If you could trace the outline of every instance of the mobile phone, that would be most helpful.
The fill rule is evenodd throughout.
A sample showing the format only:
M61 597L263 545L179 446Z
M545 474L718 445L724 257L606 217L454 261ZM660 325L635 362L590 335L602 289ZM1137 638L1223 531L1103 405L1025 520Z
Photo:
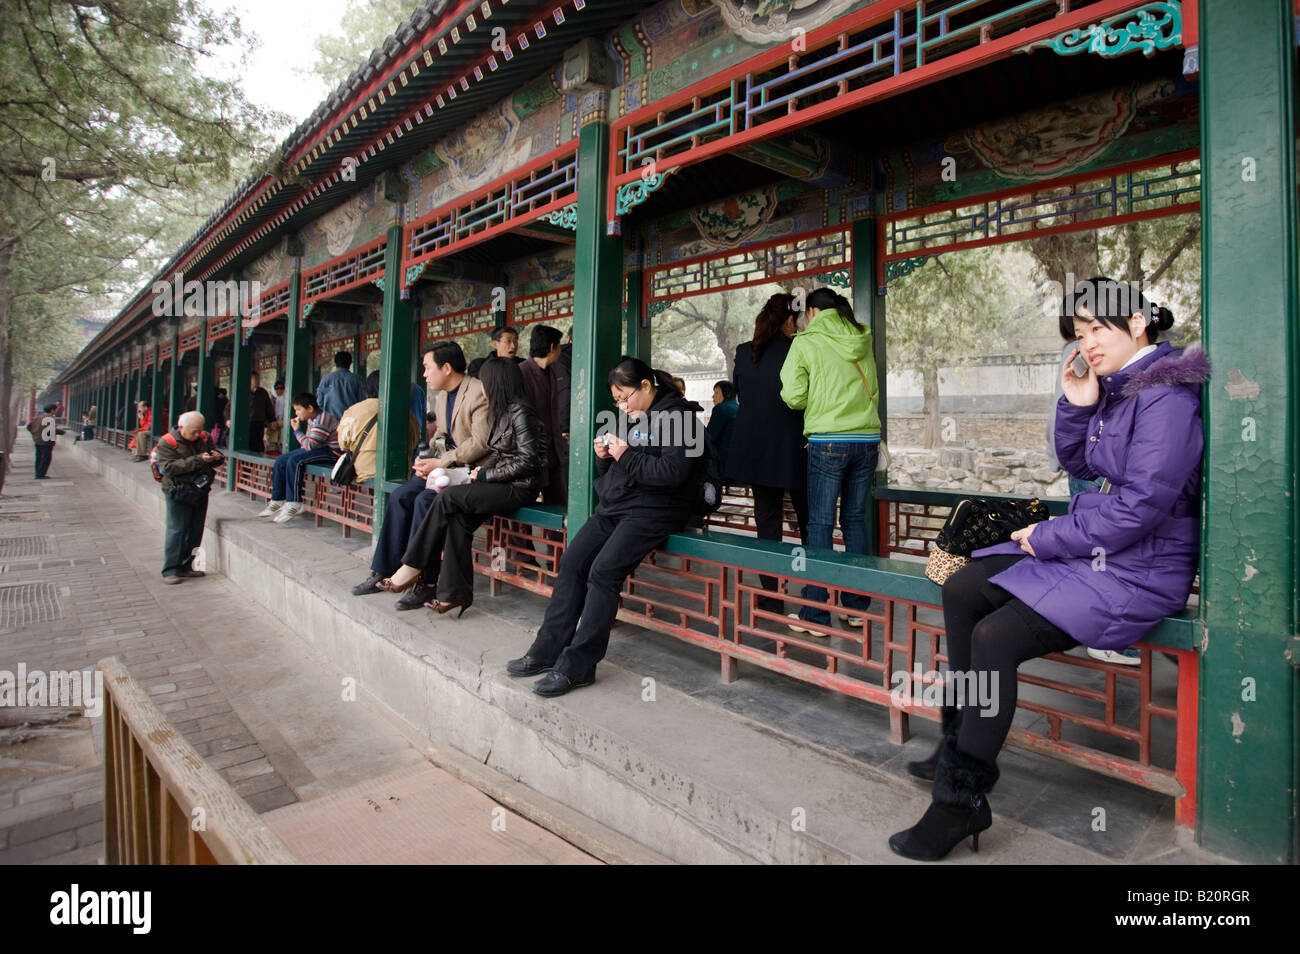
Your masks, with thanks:
M1074 358L1071 360L1070 365L1071 370L1076 377L1086 377L1090 369L1088 364L1080 352L1076 351Z

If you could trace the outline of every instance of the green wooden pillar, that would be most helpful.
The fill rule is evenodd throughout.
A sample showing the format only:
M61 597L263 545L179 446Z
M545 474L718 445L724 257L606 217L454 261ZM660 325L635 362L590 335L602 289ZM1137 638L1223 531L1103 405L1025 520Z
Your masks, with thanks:
M290 281L290 301L287 316L287 327L285 379L286 383L285 417L283 431L283 451L287 452L297 448L298 442L289 425L289 419L293 416L292 401L297 392L314 390L311 384L311 351L308 328L301 327L301 271L296 261Z
M644 310L643 303L643 273L640 268L628 272L626 279L627 305L624 311L625 333L625 354L639 358L647 364L651 364L651 328L643 325Z
M184 383L179 338L179 323L173 328L171 361L169 370L170 378L168 417L167 424L168 428L177 426L179 417L183 410L183 389Z
M120 370L115 393L115 425L119 414L121 415L122 423L119 429L125 430L129 425L129 411L127 407L130 377L129 370L129 362Z
M202 321L197 382L197 394L196 409L203 415L206 429L210 431L217 423L215 419L216 404L215 385L215 360L208 341L208 323L205 317Z
M237 321L233 339L233 351L229 392L229 418L231 422L231 430L228 447L231 452L249 450L251 403L251 378L253 354L253 345L246 341L242 321ZM235 468L233 464L227 467L226 484L228 490L234 492Z
M151 406L152 410L150 434L152 445L165 432L166 410L161 407L161 399L163 392L163 378L158 355L160 348L155 344L151 378Z
M408 444L408 429L413 351L416 343L412 304L410 298L402 298L402 227L400 221L393 221L387 230L385 268L381 322L380 389L380 414L378 424L373 535L377 537L382 528L388 496L383 486L383 481L404 481L410 476L411 466Z
M586 125L580 130L574 299L574 339L571 394L571 452L567 529L571 540L593 511L596 501L593 483L596 475L593 445L599 411L613 411L613 403L605 383L608 370L619 361L623 332L617 320L600 321L602 314L611 318L621 314L623 283L622 238L607 236L607 192L609 177L609 125L597 122Z
M881 424L881 439L886 442L886 348L885 297L876 285L878 245L877 223L873 218L853 222L851 235L853 264L851 301L855 316L871 330L878 387L878 412ZM879 516L877 503L873 494L866 509L867 548L870 555L878 555L878 538Z
M1204 466L1197 839L1205 848L1251 863L1297 863L1297 670L1300 642L1296 637L1297 457L1297 234L1294 94L1294 21L1291 0L1243 0L1230 4L1201 0L1200 9L1203 336L1214 374L1205 391L1206 452Z
M126 428L129 433L135 431L139 425L138 403L142 398L142 381L143 373L133 373L128 376L127 402L126 409Z

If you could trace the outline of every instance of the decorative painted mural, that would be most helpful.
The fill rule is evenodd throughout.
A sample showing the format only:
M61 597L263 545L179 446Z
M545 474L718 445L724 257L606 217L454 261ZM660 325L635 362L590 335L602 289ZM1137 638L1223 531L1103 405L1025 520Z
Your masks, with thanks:
M463 281L452 281L448 282L427 282L420 285L418 296L420 304L419 317L426 318L449 314L469 309L484 307L491 303L493 286L487 283Z
M377 186L372 184L307 225L301 233L304 245L303 270L310 269L371 241L383 234L392 207L377 194Z
M822 25L847 12L865 6L870 0L665 0L609 34L605 46L617 65L618 99L612 106L616 115L623 115L737 64L754 55Z
M730 29L744 39L765 45L789 40L796 30L808 31L823 25L856 5L854 0L712 0Z
M283 254L281 246L277 243L272 249L251 263L248 267L251 279L259 282L263 292L287 280L290 276L292 269L292 260Z
M407 219L415 219L480 188L577 137L580 114L586 101L559 91L559 66L534 80L438 142L403 168L403 176L411 187Z
M1195 147L1199 139L1197 85L1181 78L1128 84L961 130L942 138L887 151L877 159L887 211L896 211L979 194L1027 181L1039 181ZM942 175L946 158L954 159L949 178Z
M628 262L629 267L662 265L696 257L723 249L740 248L814 231L861 217L871 210L870 194L861 186L845 189L822 189L800 182L786 181L779 184L739 193L694 209L673 213L645 224L638 241L645 251L641 260Z

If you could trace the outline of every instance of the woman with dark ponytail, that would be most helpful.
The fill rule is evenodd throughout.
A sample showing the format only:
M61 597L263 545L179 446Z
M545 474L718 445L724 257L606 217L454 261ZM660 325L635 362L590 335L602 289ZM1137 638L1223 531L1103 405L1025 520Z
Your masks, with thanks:
M1124 649L1144 637L1162 618L1184 609L1197 568L1199 543L1200 466L1203 443L1199 390L1210 374L1208 360L1199 346L1177 351L1157 338L1174 323L1170 310L1149 303L1137 289L1102 277L1078 283L1062 304L1061 336L1078 344L1079 363L1065 362L1056 414L1055 443L1060 462L1072 476L1102 482L1071 498L1069 513L1013 532L1011 542L973 552L974 561L948 578L942 589L950 674L968 674L955 681L992 687L991 698L942 711L942 743L930 759L908 765L912 775L934 780L932 803L918 824L889 838L897 854L920 860L939 860L967 836L978 846L978 834L993 824L987 796L1000 774L995 762L1015 714L1019 663L1081 644L1096 649Z
M508 663L507 672L516 678L549 673L532 688L539 696L557 696L594 682L596 666L605 654L624 582L648 553L662 545L670 534L683 530L692 513L697 472L703 462L704 430L695 414L702 409L676 391L670 376L633 357L625 357L608 373L607 382L619 410L618 433L599 433L593 441L598 476L595 486L599 501L595 511L571 539L560 561L557 577L541 627L526 654Z
M802 541L807 544L808 507L806 490L807 468L802 413L787 406L780 398L782 367L790 351L796 328L796 315L793 309L794 296L787 293L772 294L755 319L753 340L737 346L734 361L734 386L741 405L734 423L727 475L730 480L752 486L758 539L777 541L783 540L784 502L787 493L795 512ZM756 601L758 608L769 612L784 613L784 605L778 596L759 596ZM761 585L767 592L776 592L776 577L761 575Z
M870 332L857 321L848 300L828 287L815 289L806 299L807 327L796 335L780 373L782 383L781 398L790 408L803 411L804 432L808 442L807 498L808 502L807 542L810 547L830 550L837 502L846 552L853 554L867 554L866 511L871 483L876 467L881 436L878 408L878 390ZM791 623L791 630L827 638L830 619L828 610L802 605L796 619L814 627ZM862 611L870 605L870 598L844 592L842 602L844 609ZM802 595L805 600L827 603L830 595L824 587L805 586ZM850 626L862 627L863 619L850 613L840 615Z

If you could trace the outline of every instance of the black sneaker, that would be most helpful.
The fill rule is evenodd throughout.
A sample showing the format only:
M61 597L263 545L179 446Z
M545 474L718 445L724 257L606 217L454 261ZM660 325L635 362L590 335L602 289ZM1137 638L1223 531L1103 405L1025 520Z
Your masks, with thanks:
M396 609L400 611L414 610L423 607L425 603L436 599L436 588L420 582L415 584L401 596L396 605Z
M541 674L551 670L553 664L547 664L530 656L525 656L509 661L507 665L507 673L513 677L528 677Z
M532 687L532 691L540 696L549 697L561 696L572 690L594 684L594 671L577 681L573 681L560 672L552 670Z
M383 591L378 588L378 583L384 579L383 575L372 571L370 576L363 582L357 585L352 588L352 595L359 596L368 595Z

